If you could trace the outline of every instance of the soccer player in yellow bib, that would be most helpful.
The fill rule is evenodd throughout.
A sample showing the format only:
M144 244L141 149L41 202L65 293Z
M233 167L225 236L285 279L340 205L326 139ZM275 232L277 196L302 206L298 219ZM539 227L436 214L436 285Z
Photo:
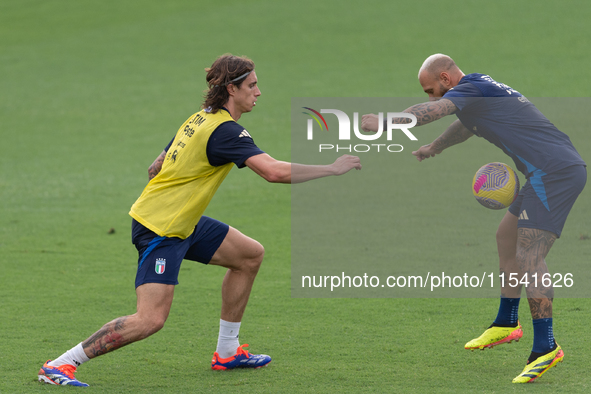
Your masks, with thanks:
M361 169L359 157L343 155L330 165L303 165L275 160L256 146L249 132L236 123L243 114L252 111L260 94L254 63L249 58L224 55L217 59L207 71L206 79L209 87L202 110L192 116L181 126L173 139L149 168L150 181L131 209L132 223L132 240L139 252L136 282L137 310L135 314L118 318L106 324L94 334L56 359L45 362L38 375L40 381L61 385L88 386L74 378L74 373L79 365L93 358L152 335L162 328L168 316L182 259L187 259L228 268L222 284L222 305L218 344L212 360L212 369L221 370L244 367L255 368L267 365L271 360L268 355L251 355L239 342L238 337L241 321L254 281L263 259L264 249L260 243L226 224L202 215L205 209L226 176L235 164L240 168L247 166L267 181L275 183L296 183L333 175L342 175L353 169Z

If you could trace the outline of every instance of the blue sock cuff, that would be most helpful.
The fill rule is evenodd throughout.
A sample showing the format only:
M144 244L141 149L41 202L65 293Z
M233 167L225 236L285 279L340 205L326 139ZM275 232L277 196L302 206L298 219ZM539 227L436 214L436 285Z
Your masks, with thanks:
M520 298L506 298L501 296L498 314L493 324L506 325L516 325L518 321L518 313Z
M553 318L543 318L541 319L536 319L532 320L533 325L534 337L532 352L540 353L544 353L550 351L554 346L555 341L553 331Z

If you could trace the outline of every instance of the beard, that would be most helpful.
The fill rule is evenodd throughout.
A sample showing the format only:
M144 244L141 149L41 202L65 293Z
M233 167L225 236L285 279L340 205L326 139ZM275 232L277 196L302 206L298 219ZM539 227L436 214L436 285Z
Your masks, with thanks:
M440 97L444 97L442 96L449 91L449 89L444 87L441 83L439 83L440 91Z

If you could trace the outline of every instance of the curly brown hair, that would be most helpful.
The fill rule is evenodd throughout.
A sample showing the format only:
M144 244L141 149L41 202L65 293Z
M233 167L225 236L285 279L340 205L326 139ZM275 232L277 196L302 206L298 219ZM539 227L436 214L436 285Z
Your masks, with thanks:
M239 57L229 54L225 54L216 59L212 66L204 69L207 73L206 80L209 88L205 91L204 102L201 108L205 109L209 108L212 113L216 113L220 109L228 102L229 96L226 86L232 84L239 88L241 84L246 78L247 74L253 71L255 66L252 60L244 56Z

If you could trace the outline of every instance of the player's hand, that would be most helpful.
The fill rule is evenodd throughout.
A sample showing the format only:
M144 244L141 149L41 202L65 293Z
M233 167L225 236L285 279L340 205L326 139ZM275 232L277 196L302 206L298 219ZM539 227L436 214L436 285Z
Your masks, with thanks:
M338 158L335 161L332 165L335 175L342 175L355 168L355 169L360 170L362 167L359 157L350 155L343 155Z
M433 157L437 154L441 154L442 150L439 150L432 147L432 144L427 144L429 145L424 145L416 151L413 151L412 154L418 158L416 159L420 162L428 158Z
M368 132L377 132L379 128L379 119L378 115L372 114L367 114L362 116L362 120L361 125L362 130Z

